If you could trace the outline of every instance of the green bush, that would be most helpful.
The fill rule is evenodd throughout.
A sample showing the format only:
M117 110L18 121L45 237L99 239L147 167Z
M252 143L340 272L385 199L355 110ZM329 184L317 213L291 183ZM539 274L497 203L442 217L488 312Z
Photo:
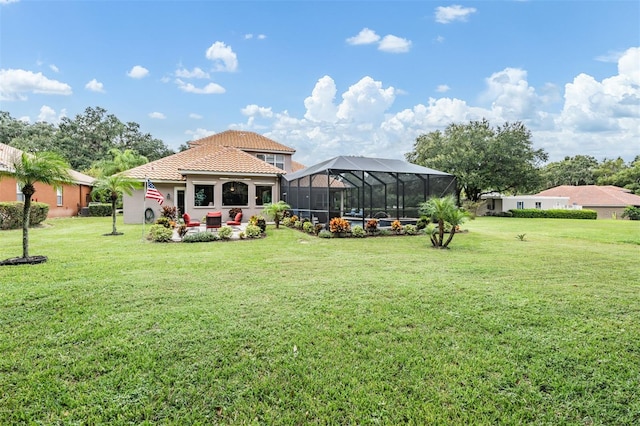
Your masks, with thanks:
M89 210L89 215L95 217L103 217L112 215L112 207L110 203L97 203L93 202L89 204L88 208Z
M15 201L16 202L0 202L0 229L18 229L22 227L24 203ZM44 221L47 217L49 209L49 204L37 202L31 202L30 221L30 227L39 224Z
M314 227L314 231L315 235L318 235L321 231L325 229L325 228L324 224L316 224Z
M305 221L302 227L304 232L310 233L314 233L314 227L312 223L313 222Z
M405 225L403 230L406 235L415 235L419 232L418 231L417 227L411 224L406 224L408 225Z
M318 237L323 238L332 238L333 236L333 235L329 230L323 229L318 233Z
M165 227L170 229L172 228L171 224L171 220L167 217L161 217L157 219L156 218L155 224L164 226Z
M150 227L149 234L150 239L155 242L169 242L172 240L173 232L172 230L162 225L155 224Z
M383 236L388 236L392 235L392 231L391 230L386 228L383 228L379 230L378 235Z
M226 226L226 225L219 228L218 233L219 237L224 240L228 240L232 237L233 229L229 226Z
M358 238L364 238L366 235L366 233L363 227L359 225L356 225L352 227L351 232L352 236Z
M549 210L533 209L512 209L508 211L512 214L512 217L523 218L546 218L569 219L597 219L597 211L585 209L581 210L575 210L553 209Z
M262 235L262 231L260 226L256 225L247 225L245 231L245 236L248 238L258 238Z
M622 218L627 218L627 217L631 220L640 220L640 207L628 206L627 206L624 211L622 215Z
M423 215L417 220L416 227L419 230L425 229L430 222L430 218L426 216Z
M281 222L283 226L290 227L292 226L292 222L290 217L286 217L284 218L283 218L282 222Z
M185 243L208 242L217 241L221 239L217 233L211 232L199 232L195 233L192 233L184 236L182 240Z

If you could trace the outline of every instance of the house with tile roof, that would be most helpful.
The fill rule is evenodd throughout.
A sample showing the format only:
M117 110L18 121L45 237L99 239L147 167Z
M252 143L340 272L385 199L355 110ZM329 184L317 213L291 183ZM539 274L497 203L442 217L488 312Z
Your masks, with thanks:
M70 169L69 171L74 183L73 185L65 185L57 189L51 186L40 183L35 184L36 191L32 200L36 202L42 202L49 205L48 217L69 217L78 215L83 207L87 207L90 200L90 195L95 179L92 177ZM0 179L0 201L24 201L24 197L16 180L10 176ZM14 159L22 155L23 151L5 144L0 143L0 170L11 172L13 167Z
M624 209L628 206L640 207L640 196L634 194L629 190L614 186L585 185L581 186L562 185L545 190L536 195L541 196L568 197L570 204L575 204L580 205L585 209L596 210L599 219L621 218Z
M165 198L161 207L155 200L144 200L144 190L135 191L131 196L123 196L124 223L140 223L144 220L150 221L160 216L162 206L177 206L181 214L186 212L193 218L199 220L206 216L208 212L221 212L224 222L229 216L229 209L242 208L244 222L251 216L262 212L264 204L280 201L280 177L305 167L291 159L296 150L259 134L247 131L229 130L191 142L186 150L126 171L121 174L141 181L150 180Z

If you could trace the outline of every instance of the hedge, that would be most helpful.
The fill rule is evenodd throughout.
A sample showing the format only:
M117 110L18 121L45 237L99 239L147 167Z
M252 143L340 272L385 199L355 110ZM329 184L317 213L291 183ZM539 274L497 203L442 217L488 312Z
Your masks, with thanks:
M88 207L90 216L97 217L112 216L112 205L109 203L103 203L91 202Z
M18 229L22 227L24 203L16 201L14 202L0 202L0 229ZM37 225L44 221L47 217L49 209L49 204L38 202L31 202L30 221L30 226Z
M551 210L531 209L511 209L508 211L512 213L512 217L523 218L547 218L570 219L597 219L597 211L585 209L581 210L549 209Z

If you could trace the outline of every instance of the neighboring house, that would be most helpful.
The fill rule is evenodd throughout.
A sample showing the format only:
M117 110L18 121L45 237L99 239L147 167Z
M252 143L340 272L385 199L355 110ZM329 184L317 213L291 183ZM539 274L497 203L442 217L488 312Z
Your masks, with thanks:
M640 207L640 196L634 194L629 190L614 186L603 186L591 185L577 186L563 185L542 191L537 195L544 196L556 196L569 197L569 202L582 205L584 209L595 210L598 214L597 218L602 219L621 218L624 209L628 206Z
M551 196L529 195L506 196L501 194L486 194L480 197L485 202L481 204L476 213L478 216L491 215L506 212L512 209L539 209L543 210L558 209L582 209L580 205L571 204L568 196Z
M48 217L69 217L78 215L82 207L87 207L90 200L90 195L95 178L72 170L68 170L75 184L76 185L64 185L58 189L39 183L34 184L36 191L31 201L47 203L49 206ZM14 178L9 176L0 180L0 201L24 201L24 197L19 186ZM5 144L0 143L0 168L10 172L15 158L22 155L23 151Z
M300 169L304 166L291 160L295 150L254 132L229 130L189 143L189 149L126 171L121 174L142 181L149 179L165 198L163 206L176 206L181 214L188 213L195 219L200 220L209 212L222 212L223 221L227 221L229 209L238 207L243 210L243 221L247 221L251 215L262 213L263 204L280 201L280 176ZM144 200L144 190L137 190L130 196L123 196L124 223L141 223L145 219L158 218L162 208L155 200Z

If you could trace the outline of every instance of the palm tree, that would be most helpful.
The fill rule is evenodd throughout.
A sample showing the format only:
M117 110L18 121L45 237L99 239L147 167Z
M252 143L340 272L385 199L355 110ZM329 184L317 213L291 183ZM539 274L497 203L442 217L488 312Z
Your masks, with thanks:
M117 174L100 178L95 182L92 196L102 195L106 198L110 199L112 206L112 232L105 235L122 235L118 233L116 227L116 204L121 194L125 193L130 196L133 192L133 191L142 187L142 183L140 182L124 176Z
M285 211L291 209L291 206L282 200L277 203L273 203L265 204L263 213L273 219L278 230L279 225Z
M70 166L60 155L50 152L37 152L32 154L28 154L23 152L20 156L16 156L13 160L12 165L12 170L0 170L0 176L10 176L15 178L24 196L23 216L22 220L23 242L23 254L20 263L34 263L29 255L29 227L31 208L31 198L36 191L35 187L35 183L39 182L43 184L52 186L57 189L65 184L74 184L69 172ZM46 261L46 257L42 257L41 261Z
M438 229L432 226L427 230L431 239L432 245L437 248L447 248L455 233L457 227L469 218L469 214L457 207L453 196L438 198L431 198L426 202L421 204L420 211L438 222ZM448 239L444 242L445 224L449 224L451 228Z

